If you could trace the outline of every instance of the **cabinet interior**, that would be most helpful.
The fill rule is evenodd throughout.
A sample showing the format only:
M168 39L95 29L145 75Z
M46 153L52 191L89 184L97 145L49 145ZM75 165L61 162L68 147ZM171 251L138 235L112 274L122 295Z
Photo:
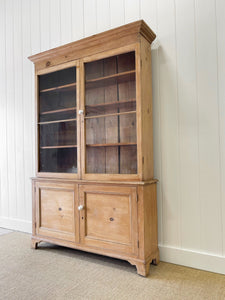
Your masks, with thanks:
M76 113L77 109L76 88L76 67L73 67L42 75L39 76L39 117L38 121L39 131L39 171L42 172L70 173L77 173L77 120Z
M136 122L136 91L135 68L135 52L127 53L110 57L85 64L85 117L86 139L86 173L101 173L124 174L137 174L137 155Z

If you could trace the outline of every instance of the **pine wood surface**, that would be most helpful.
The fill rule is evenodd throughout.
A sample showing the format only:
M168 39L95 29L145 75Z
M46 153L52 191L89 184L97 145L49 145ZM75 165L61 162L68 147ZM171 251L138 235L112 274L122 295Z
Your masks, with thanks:
M42 149L47 149L62 148L75 148L78 146L76 145L64 145L62 146L44 146L39 148Z
M88 147L105 147L120 146L127 146L136 145L136 143L110 143L106 144L87 144Z
M49 92L60 90L66 89L68 90L72 88L72 90L75 86L76 88L76 83L72 83L70 84L62 85L51 88L40 90L40 93L44 93Z
M137 254L137 216L136 187L117 187L116 191L115 188L110 186L80 185L79 188L79 204L83 204L84 208L81 212L80 220L81 228L81 243L84 245L113 250L125 253L130 253Z
M128 260L132 264L136 265L138 273L143 276L148 276L149 264L153 261L156 265L159 261L159 256L157 242L157 226L155 223L157 217L156 204L156 192L155 183L143 186L139 186L132 184L124 187L115 183L110 184L102 183L94 184L90 182L86 185L82 180L79 184L75 181L67 182L39 179L33 179L33 188L34 192L33 197L34 224L33 228L32 247L37 249L37 244L43 241L47 241L77 249L98 253ZM83 205L83 209L79 211L78 205ZM71 219L72 218L74 226L71 227ZM61 218L65 214L65 218Z
M76 107L70 107L72 108L68 108L55 110L42 112L40 114L44 115L45 114L52 114L62 112L69 111L73 110L71 111L75 111L76 109Z
M37 234L49 237L55 237L59 239L67 240L71 241L75 241L75 217L74 212L76 213L75 206L74 208L75 203L74 199L76 186L73 184L64 184L60 183L56 185L51 183L45 183L47 182L40 183L40 182L36 184L36 228Z
M106 117L113 116L117 116L129 114L136 114L136 111L126 111L128 112L115 113L98 115L90 116L86 116L85 119L93 119Z
M140 93L141 93L140 97L141 101L140 105L141 109L141 124L142 128L140 134L142 138L142 162L143 168L142 175L143 181L149 178L153 178L154 174L153 165L153 136L152 113L152 86L151 63L151 47L149 43L141 36L139 47L140 47L140 56L141 60L140 69Z
M53 50L49 50L29 57L30 60L36 64L36 71L44 68L53 66L58 64L63 63L93 54L99 52L99 48L102 51L106 51L114 48L118 48L136 42L139 36L140 35L144 36L150 43L154 40L156 36L143 20L140 20L99 34L66 45L58 47Z
M37 159L36 164L37 178L33 178L33 226L32 247L36 248L41 241L47 241L66 246L124 259L135 265L140 275L147 277L152 260L156 265L159 261L157 234L156 181L153 177L152 124L151 66L150 45L155 36L143 21L138 21L113 30L29 57L35 64L36 90L36 141ZM38 148L42 151L59 151L55 157L58 172L40 172L40 155ZM73 148L77 157L76 167L77 173L60 173L62 160L59 153L69 153ZM64 154L68 167L73 160ZM57 74L67 74L65 78L61 77L54 82ZM76 130L70 126L66 126L72 120L75 124ZM71 83L70 75L76 76L76 81ZM74 110L74 118L70 119L70 112ZM39 92L40 79L42 87ZM75 75L73 67L77 67Z
M73 119L67 119L63 120L49 121L43 122L39 122L37 123L41 125L48 124L56 123L69 122L78 120L75 118Z
M141 186L153 184L157 183L159 181L156 179L154 179L146 181L111 181L107 180L101 181L97 179L93 180L78 179L74 179L67 178L63 180L63 182L71 182L71 181L78 184L83 184L81 183L90 184L88 183L93 184L115 184L119 186L122 185L128 185L126 186L132 185ZM50 174L48 174L48 181L57 183L62 181L62 180L61 178L56 178L58 177L52 178ZM46 179L46 178L39 176L41 177L33 177L31 178L32 182L41 181L45 181Z

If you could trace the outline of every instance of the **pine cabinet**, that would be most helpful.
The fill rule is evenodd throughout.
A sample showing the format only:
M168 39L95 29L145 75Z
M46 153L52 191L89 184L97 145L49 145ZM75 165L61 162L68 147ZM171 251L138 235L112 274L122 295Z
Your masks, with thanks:
M136 265L139 274L147 276L150 262L157 263L159 259L157 240L157 218L156 181L153 175L152 109L151 72L151 43L156 36L142 20L29 57L35 65L36 100L36 176L33 180L33 224L32 245L35 249L42 240L74 248L128 260L132 264Z

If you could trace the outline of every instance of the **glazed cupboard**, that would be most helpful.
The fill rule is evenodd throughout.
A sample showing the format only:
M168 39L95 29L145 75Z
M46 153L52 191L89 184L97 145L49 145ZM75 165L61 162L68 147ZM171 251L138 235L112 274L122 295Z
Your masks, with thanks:
M156 182L153 176L152 103L151 76L151 43L156 36L142 20L120 27L29 57L35 65L36 97L36 177L32 179L33 189L33 224L32 247L36 249L39 242L46 241L73 248L110 256L126 260L137 267L139 275L148 276L150 262L157 264L159 260L157 236L157 215Z

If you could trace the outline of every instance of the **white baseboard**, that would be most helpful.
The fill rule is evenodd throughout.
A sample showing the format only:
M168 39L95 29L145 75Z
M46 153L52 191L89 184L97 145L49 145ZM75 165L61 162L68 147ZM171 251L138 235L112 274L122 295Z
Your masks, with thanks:
M32 223L33 222L24 220L11 218L0 217L0 227L8 229L17 230L15 231L20 231L28 233L31 233L32 231Z
M225 274L225 257L223 256L214 255L195 251L187 250L159 245L160 256L160 260L162 261L180 265L208 271L218 273Z

